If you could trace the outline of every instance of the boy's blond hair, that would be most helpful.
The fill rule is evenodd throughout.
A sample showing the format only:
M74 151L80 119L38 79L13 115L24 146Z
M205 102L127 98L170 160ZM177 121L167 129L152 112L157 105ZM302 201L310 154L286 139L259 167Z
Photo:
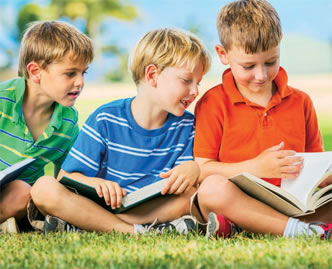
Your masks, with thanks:
M185 31L177 29L164 28L162 29L158 29L147 32L139 41L129 61L129 68L132 74L132 77L137 86L144 78L145 74L145 68L150 64L156 65L160 74L166 67L182 67L188 64L192 69L200 60L203 66L203 74L208 72L210 65L210 57L203 43L194 35Z
M279 17L275 9L265 0L238 0L240 1L235 1L228 4L221 9L217 17L217 26L220 42L227 52L234 46L244 49L247 54L253 54L262 51L266 51L280 44L282 36L282 31Z
M19 55L19 61L18 76L24 76L27 80L29 76L27 69L27 65L32 61L39 63L43 69L46 69L48 65L54 62L59 61L68 53L73 61L77 61L85 65L89 64L93 59L94 55L92 42L87 36L68 23L56 21L42 21L40 22L35 22L30 24L23 37L21 44Z

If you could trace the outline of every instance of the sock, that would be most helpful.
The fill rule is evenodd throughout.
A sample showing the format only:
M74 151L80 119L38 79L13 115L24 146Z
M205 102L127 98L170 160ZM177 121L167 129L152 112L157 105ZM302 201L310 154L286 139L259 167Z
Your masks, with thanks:
M303 222L297 219L293 218L289 218L283 235L285 237L292 238L303 235L312 236L316 234L323 234L324 230L318 225L311 225L310 229L308 224Z
M138 224L134 224L134 234L142 234L143 233L145 229L144 229L143 225Z

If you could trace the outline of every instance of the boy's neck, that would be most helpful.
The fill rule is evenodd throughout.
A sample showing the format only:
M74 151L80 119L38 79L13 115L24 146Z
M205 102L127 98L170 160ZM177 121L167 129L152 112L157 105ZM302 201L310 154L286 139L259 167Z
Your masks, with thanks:
M145 129L150 130L161 128L164 124L167 118L168 112L165 111L155 107L149 100L148 96L144 96L143 92L139 92L137 96L134 99L131 104L131 111L134 119L139 126Z
M55 102L47 102L41 98L38 92L38 86L35 85L27 80L26 83L26 88L23 99L22 110L24 117L25 122L35 142L40 137L50 122L55 106Z

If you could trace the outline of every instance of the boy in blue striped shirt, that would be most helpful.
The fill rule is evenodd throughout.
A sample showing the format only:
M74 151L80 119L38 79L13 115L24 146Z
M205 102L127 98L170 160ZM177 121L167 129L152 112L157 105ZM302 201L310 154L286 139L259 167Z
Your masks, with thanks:
M161 194L175 194L154 199L121 214L113 214L90 200L69 191L51 177L44 177L38 180L31 192L35 204L44 214L57 217L46 216L45 231L54 230L67 230L71 227L68 223L85 230L106 232L115 231L127 233L144 233L150 229L160 231L166 228L173 229L180 233L186 233L197 226L192 217L182 215L189 214L190 198L195 191L195 185L199 176L199 169L193 158L194 116L185 110L194 100L198 94L198 86L203 76L208 70L210 63L208 54L204 46L194 35L175 29L159 29L148 32L140 39L132 56L130 67L137 89L137 97L114 101L98 108L87 120L63 165L58 178L65 175L94 187L100 197L104 197L106 204L115 209L121 206L122 197L131 192L163 178L169 178ZM158 218L158 223L153 222Z
M30 198L30 186L40 177L44 174L44 166L52 161L59 170L79 131L77 123L78 119L77 111L72 107L83 88L84 80L84 74L88 65L93 60L93 47L89 38L67 23L52 21L44 21L31 24L25 33L21 43L19 59L19 78L6 81L0 83L0 171L26 158L36 158L35 162L26 169L18 178L3 186L0 192L0 232L17 232L16 220L20 221L25 217L27 205Z

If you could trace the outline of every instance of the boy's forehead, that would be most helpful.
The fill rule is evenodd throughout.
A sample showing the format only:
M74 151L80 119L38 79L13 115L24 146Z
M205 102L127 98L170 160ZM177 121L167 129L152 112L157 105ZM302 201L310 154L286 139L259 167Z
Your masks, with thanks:
M280 45L273 47L265 51L259 50L257 52L253 53L247 53L245 50L245 48L238 46L232 46L230 50L227 51L228 54L232 54L232 55L241 57L245 59L246 58L250 59L251 58L257 56L271 57L275 57L280 55Z

